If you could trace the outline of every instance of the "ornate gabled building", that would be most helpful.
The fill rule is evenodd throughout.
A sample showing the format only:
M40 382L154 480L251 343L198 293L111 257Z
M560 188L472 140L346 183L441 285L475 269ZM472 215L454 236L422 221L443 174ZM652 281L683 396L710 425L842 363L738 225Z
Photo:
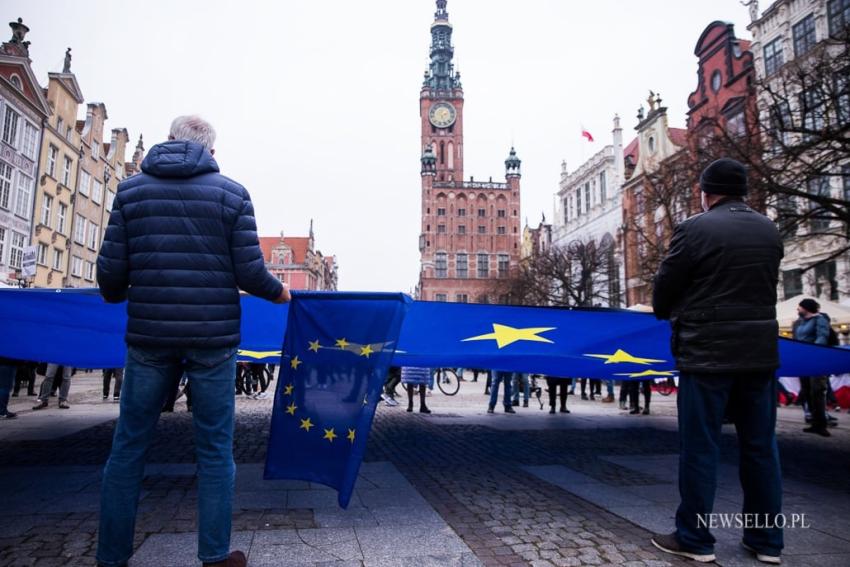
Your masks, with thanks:
M260 237L260 243L267 269L282 282L287 284L293 290L326 291L336 291L338 284L338 264L335 256L325 256L315 248L315 239L312 220L307 237L285 237L282 231L279 237Z
M464 180L464 133L463 128L464 96L459 73L455 71L453 62L452 25L449 21L446 0L436 0L437 10L431 28L430 66L426 71L420 92L421 158L421 199L420 272L417 296L422 300L489 303L502 300L496 291L499 281L509 277L512 269L518 264L520 252L520 192L521 162L513 147L505 161L505 182Z
M62 287L67 276L74 195L77 187L80 153L80 137L75 127L78 108L85 100L75 76L71 71L70 47L66 54L62 73L48 73L47 100L52 112L45 124L41 148L40 171L35 200L34 216L35 228L32 241L36 249L36 266L35 287Z
M12 38L0 45L0 282L22 279L23 254L31 242L33 227L33 204L43 123L51 112L42 88L33 74L28 47L31 42L24 40L29 29L20 18L15 22L11 22Z
M666 110L659 95L650 91L648 112L641 106L638 112L637 149L631 145L625 150L627 177L622 188L623 242L626 305L651 304L651 280L665 251L664 243L669 239L674 226L689 216L692 212L692 198L691 179L685 173L687 167L679 167L679 160L686 160L687 130L669 127ZM636 156L635 162L628 156Z

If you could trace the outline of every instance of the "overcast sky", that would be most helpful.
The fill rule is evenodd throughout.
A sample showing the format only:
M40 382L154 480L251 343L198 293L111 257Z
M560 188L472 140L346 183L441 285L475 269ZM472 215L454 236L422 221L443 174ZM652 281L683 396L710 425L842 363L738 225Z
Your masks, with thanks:
M73 69L87 101L105 102L111 127L127 127L134 145L141 131L148 147L166 137L170 120L178 114L198 113L210 120L218 131L217 158L224 173L244 184L252 194L261 235L303 235L314 218L318 249L339 259L341 290L410 290L417 283L420 200L418 94L428 60L429 28L436 7L433 0L210 1L4 0L1 5L7 21L21 17L30 28L30 54L39 80L46 85L48 71L60 71L66 46L73 47ZM522 215L535 225L544 211L550 221L562 158L572 170L610 140L613 114L620 113L627 143L632 137L636 111L651 89L661 93L673 126L684 127L687 95L696 87L697 61L692 52L702 30L715 19L734 22L738 36L749 39L747 10L736 0L511 0L449 0L448 9L454 29L455 60L462 74L465 96L465 174L480 179L504 177L504 161L513 142L522 160ZM580 138L581 123L597 138L593 145Z

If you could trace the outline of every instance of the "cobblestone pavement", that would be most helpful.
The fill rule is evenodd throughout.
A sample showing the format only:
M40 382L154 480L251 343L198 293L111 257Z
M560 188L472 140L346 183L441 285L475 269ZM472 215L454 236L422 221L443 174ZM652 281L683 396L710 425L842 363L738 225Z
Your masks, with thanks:
M428 399L435 413L428 416L380 406L371 435L366 462L391 462L475 556L451 560L457 564L512 565L611 565L645 566L685 564L660 554L649 544L649 531L613 512L599 498L581 497L581 489L567 490L528 471L557 466L590 479L595 485L637 495L670 481L650 468L630 467L631 460L676 454L675 396L654 401L653 416L626 416L612 404L571 400L572 415L550 415L536 407L518 409L518 415L487 415L481 384L464 384L462 394L450 399L438 393ZM8 497L0 512L0 565L91 565L97 526L99 471L108 453L117 407L99 400L96 377L76 381L72 410L31 413L27 408L31 399L13 399L13 411L23 410L13 433L5 432L0 422L0 480ZM180 411L163 415L151 453L137 528L137 547L170 534L191 534L195 529L196 482L185 466L193 462L191 414ZM814 489L830 490L846 499L850 490L850 435L844 422L829 440L803 434L799 409L780 410L779 440L785 478ZM237 487L233 532L259 535L326 529L338 525L357 529L374 521L357 511L335 517L305 500L278 501L259 484L241 500ZM241 471L264 461L271 401L239 400L234 454ZM327 565L449 565L439 559L369 560L366 551ZM733 464L738 457L732 428L722 439L723 462ZM400 549L409 544L402 536L408 532L390 527L383 536ZM812 553L841 553L850 548L850 532L835 550L812 549ZM29 439L21 426L29 420L40 432ZM42 486L35 499L25 489L37 478ZM74 424L71 434L62 435L65 423ZM53 419L54 435L43 434ZM79 428L87 418L92 427ZM669 502L670 516L676 506Z

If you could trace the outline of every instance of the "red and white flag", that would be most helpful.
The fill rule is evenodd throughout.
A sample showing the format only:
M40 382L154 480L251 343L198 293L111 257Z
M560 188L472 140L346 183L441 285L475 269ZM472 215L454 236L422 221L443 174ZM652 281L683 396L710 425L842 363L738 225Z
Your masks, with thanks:
M586 138L589 142L594 142L594 139L591 133L582 125L581 128L581 135Z

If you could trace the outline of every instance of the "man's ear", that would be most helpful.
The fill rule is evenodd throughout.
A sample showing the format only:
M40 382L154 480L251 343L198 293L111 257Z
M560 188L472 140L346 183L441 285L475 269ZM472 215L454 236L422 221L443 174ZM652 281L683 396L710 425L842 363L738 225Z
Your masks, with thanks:
M215 154L215 149L213 148L214 149L210 149L210 154L213 155Z

